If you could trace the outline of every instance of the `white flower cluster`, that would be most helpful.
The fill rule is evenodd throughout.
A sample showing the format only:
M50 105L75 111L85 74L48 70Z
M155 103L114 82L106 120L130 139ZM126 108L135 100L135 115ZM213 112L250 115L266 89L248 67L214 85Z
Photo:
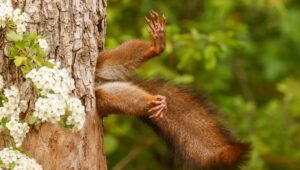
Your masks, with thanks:
M10 120L6 125L7 128L10 132L10 134L13 138L17 147L20 147L22 145L23 141L26 136L26 135L29 131L29 127L27 123L22 123L14 119L10 119Z
M66 95L71 93L71 91L75 89L74 81L69 72L65 69L59 69L60 64L58 63L57 62L54 68L45 67L45 66L37 70L38 69L33 69L25 76L27 79L31 79L35 86L40 92L41 95L46 95L49 93L62 94Z
M79 130L83 127L85 119L85 109L81 102L78 98L70 97L66 100L67 104L67 110L72 113L71 115L67 117L67 122L65 122L69 125L74 125L73 129L78 130Z
M47 121L53 123L60 121L62 115L65 115L66 111L66 105L64 101L63 103L64 100L61 95L53 94L47 94L45 98L43 97L39 97L35 104L35 111L33 114L34 116L38 118L43 122Z
M59 122L63 117L67 118L66 124L72 126L74 130L78 130L82 128L84 124L85 120L85 110L80 100L71 96L71 92L75 89L74 81L69 72L65 69L59 69L60 65L59 63L56 63L54 68L44 67L39 68L41 69L34 69L26 75L26 78L30 79L39 91L41 96L37 100L35 106L35 112L32 114L43 122L47 121L53 123Z
M20 96L19 91L16 86L11 86L10 89L4 89L4 94L7 99L7 102L3 103L3 105L4 106L0 107L0 119L2 119L4 117L16 119L18 119L19 115L19 114L21 111L20 107L19 109L20 100Z
M10 6L12 6L12 1L10 0L0 0L0 3L2 3L6 4Z
M20 113L25 111L26 110L26 106L25 101L20 100L20 95L19 90L15 86L11 86L10 89L4 89L4 94L7 99L7 101L3 103L3 105L0 109L0 120L7 119L6 127L9 131L10 135L12 136L17 147L21 146L21 145L29 130L29 127L27 123L24 123L20 122L19 115ZM4 128L0 129L3 130L3 129Z
M23 12L23 14L20 9L16 9L14 10L11 4L11 2L10 0L6 0L4 1L0 1L0 28L6 28L7 23L9 22L13 22L16 27L16 32L19 33L24 33L26 30L26 25L25 21L27 18L27 14Z
M35 161L37 160L32 159L18 151L11 148L4 148L4 149L0 151L0 160L2 163L2 164L0 168L9 169L12 164L14 165L13 170L42 170L42 167Z

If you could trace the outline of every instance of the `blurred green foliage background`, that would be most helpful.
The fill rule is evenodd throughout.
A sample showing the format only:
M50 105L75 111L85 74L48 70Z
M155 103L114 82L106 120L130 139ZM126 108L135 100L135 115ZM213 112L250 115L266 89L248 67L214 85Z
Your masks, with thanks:
M146 63L144 67L138 71L137 76L145 78L162 78L186 85L195 90L200 89L204 90L218 107L222 113L220 116L238 137L253 144L253 149L250 161L241 169L246 170L300 170L300 70L300 4L300 0L191 0L187 1L179 0L131 0L108 0L106 48L112 48L124 41L135 38L150 39L144 18L152 9L166 15L168 19L167 30L167 48L162 55ZM115 170L162 170L177 169L164 142L157 136L145 124L134 118L126 116L110 116L104 119L105 127L105 146L109 168Z

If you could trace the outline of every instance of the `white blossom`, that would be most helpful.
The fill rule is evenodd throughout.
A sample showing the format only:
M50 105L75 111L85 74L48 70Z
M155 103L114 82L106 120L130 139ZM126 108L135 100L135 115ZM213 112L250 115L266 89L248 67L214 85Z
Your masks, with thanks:
M30 158L24 154L18 151L11 148L4 148L4 149L0 151L0 159L3 163L2 168L6 169L10 169L10 164L14 163L15 166L14 166L13 170L42 170L42 167L36 161L36 160Z
M25 137L29 130L29 127L27 123L21 123L19 120L19 116L22 111L21 104L25 105L25 102L20 99L20 94L18 88L14 86L9 87L11 88L5 89L4 90L4 94L7 99L7 101L3 103L3 105L0 109L0 120L4 119L2 118L7 118L8 122L7 121L6 126L9 131L9 132L17 146L21 146L22 143ZM3 126L0 130L1 131L3 130Z
M49 49L49 47L47 41L44 39L40 39L42 38L38 39L39 46L47 53Z
M26 31L26 25L25 21L27 18L27 14L25 13L21 13L21 10L19 9L15 9L12 16L12 20L16 26L16 32L18 33L22 33Z
M0 0L0 3L5 4L9 6L12 6L12 0Z
M63 118L61 117L66 117L67 119L66 123L73 126L72 130L79 130L83 127L85 120L85 109L80 100L77 98L69 96L63 96L60 94L47 94L47 96L45 97L39 97L35 105L35 110L33 113L33 115L43 122L49 122L54 123L58 122Z
M22 123L14 119L10 119L6 126L9 131L11 136L12 136L17 147L19 147L22 145L24 138L25 140L26 135L29 131L29 127L27 123Z
M19 119L19 115L21 111L21 110L19 107L20 101L21 103L19 91L17 87L13 86L11 86L10 89L4 89L4 94L7 99L7 102L4 102L2 107L0 107L0 120L4 117L11 118L11 117L17 120Z
M6 26L6 21L7 19L12 17L12 14L13 10L12 6L5 3L0 3L0 28L5 28Z
M22 33L26 31L26 25L22 24L18 24L20 25L16 25L16 32L18 33Z
M73 97L69 97L66 101L67 101L67 110L72 114L67 117L67 124L72 125L74 125L73 129L78 130L82 129L83 126L85 121L85 109L81 102L78 98Z
M18 33L22 33L26 31L26 25L25 21L26 21L28 17L26 13L22 13L20 9L15 9L15 10L12 8L11 1L2 1L4 0L0 1L0 28L6 28L7 21L8 22L13 22L16 27L16 32Z
M62 114L63 116L66 112L66 104L63 97L61 95L57 94L47 94L47 96L45 97L39 97L36 102L35 105L35 110L33 114L34 116L38 118L43 122L47 121L48 122L55 123L59 121L60 121Z
M20 155L13 150L11 149L5 148L1 151L0 152L0 158L4 165L6 164L10 164L11 163L16 162Z

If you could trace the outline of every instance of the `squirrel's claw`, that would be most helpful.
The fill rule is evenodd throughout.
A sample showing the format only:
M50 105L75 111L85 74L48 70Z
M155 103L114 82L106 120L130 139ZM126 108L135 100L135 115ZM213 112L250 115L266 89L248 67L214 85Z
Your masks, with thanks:
M145 19L149 26L151 30L151 35L155 38L159 33L163 33L165 32L166 18L163 14L162 19L160 19L159 15L157 15L159 14L153 11L151 11L149 17L150 18L146 17L145 18Z
M162 111L165 109L163 108L162 108L159 110L154 114L148 117L151 118L159 118L160 119L164 117L164 115Z
M163 51L164 51L166 43L165 37L166 21L167 23L166 18L164 15L161 18L157 12L151 11L148 17L145 17L145 19L148 25L149 26L148 31L154 41L154 46L153 51L154 53L159 54Z
M149 109L148 112L156 112L150 116L148 117L151 118L163 118L164 116L164 112L162 112L167 110L167 105L166 98L165 96L157 95L156 95L154 100L151 101L150 104L154 104L154 106Z

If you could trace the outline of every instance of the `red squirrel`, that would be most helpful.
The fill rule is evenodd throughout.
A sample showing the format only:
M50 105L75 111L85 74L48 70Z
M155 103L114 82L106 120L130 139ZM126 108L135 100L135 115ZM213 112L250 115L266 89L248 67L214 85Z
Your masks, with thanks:
M105 51L100 54L97 60L96 71L96 82L95 91L98 112L107 114L118 113L123 113L139 117L143 119L152 126L155 131L163 137L172 149L183 161L185 169L223 170L228 169L238 169L242 162L246 160L250 147L248 143L242 143L232 137L228 131L224 129L215 116L213 107L203 100L197 100L185 91L169 83L161 81L143 81L130 78L131 73L149 59L158 55L164 51L166 43L165 34L166 19L163 15L162 20L156 12L151 12L149 18L145 17L150 28L149 32L152 37L153 41L135 40L127 41L114 49Z

